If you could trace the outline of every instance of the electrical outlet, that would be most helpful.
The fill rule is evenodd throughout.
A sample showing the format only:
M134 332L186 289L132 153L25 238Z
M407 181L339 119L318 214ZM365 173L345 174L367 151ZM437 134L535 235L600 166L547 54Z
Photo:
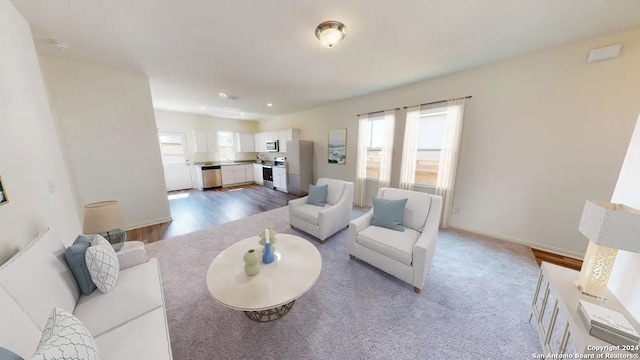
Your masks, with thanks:
M458 207L455 207L453 210L453 215L460 215L460 210L462 210Z

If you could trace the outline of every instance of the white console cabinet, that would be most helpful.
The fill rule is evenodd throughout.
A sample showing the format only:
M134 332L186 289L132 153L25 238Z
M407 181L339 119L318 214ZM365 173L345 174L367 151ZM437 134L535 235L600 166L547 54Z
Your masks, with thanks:
M530 321L534 321L542 347L542 354L569 354L573 357L576 353L583 354L603 354L603 352L595 350L604 347L616 347L611 344L590 335L578 312L578 306L579 300L586 300L622 313L636 329L640 329L637 322L619 302L611 292L607 291L606 300L601 301L581 293L575 284L580 272L574 270L543 262L541 267L536 290L534 296ZM631 354L625 351L607 351L607 354Z

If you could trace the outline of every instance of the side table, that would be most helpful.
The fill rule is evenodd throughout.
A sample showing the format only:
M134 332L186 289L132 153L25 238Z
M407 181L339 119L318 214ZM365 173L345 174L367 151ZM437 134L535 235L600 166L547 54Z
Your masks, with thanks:
M632 356L629 352L621 350L617 346L590 335L578 312L578 306L579 300L585 300L613 310L622 313L636 329L640 329L639 324L620 303L611 292L607 289L606 300L601 301L583 294L574 284L580 273L574 270L544 262L541 266L539 277L532 304L532 311L529 321L534 320L544 354L626 354ZM634 357L619 357L623 358L636 358Z

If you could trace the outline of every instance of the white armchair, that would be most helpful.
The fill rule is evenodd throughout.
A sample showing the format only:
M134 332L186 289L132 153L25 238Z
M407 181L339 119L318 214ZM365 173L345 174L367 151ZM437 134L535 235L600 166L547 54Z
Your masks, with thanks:
M382 227L371 225L373 214L373 208L366 214L351 222L349 228L350 235L349 246L349 255L352 260L357 258L370 264L414 286L414 292L420 293L430 268L435 249L442 207L442 198L439 196L405 190L390 188L380 188L376 197L389 200L407 199L403 217L404 232L397 231Z
M351 219L351 215L353 203L353 192L354 186L352 182L325 178L319 178L317 184L318 186L328 185L327 200L327 204L323 207L307 204L307 197L304 197L289 201L289 215L290 225L316 237L323 243L327 238L348 225Z

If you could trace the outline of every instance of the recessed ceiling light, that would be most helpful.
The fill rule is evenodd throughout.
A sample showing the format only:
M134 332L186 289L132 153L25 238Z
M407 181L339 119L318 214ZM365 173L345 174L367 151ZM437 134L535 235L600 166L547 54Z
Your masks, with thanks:
M203 106L198 107L203 110L206 109L206 108L207 107Z
M227 98L228 96L226 93L222 92L221 91L218 95L223 98Z
M245 115L245 113L243 112L239 113L242 115Z
M268 108L269 107L272 107L274 105L271 103L267 103Z

